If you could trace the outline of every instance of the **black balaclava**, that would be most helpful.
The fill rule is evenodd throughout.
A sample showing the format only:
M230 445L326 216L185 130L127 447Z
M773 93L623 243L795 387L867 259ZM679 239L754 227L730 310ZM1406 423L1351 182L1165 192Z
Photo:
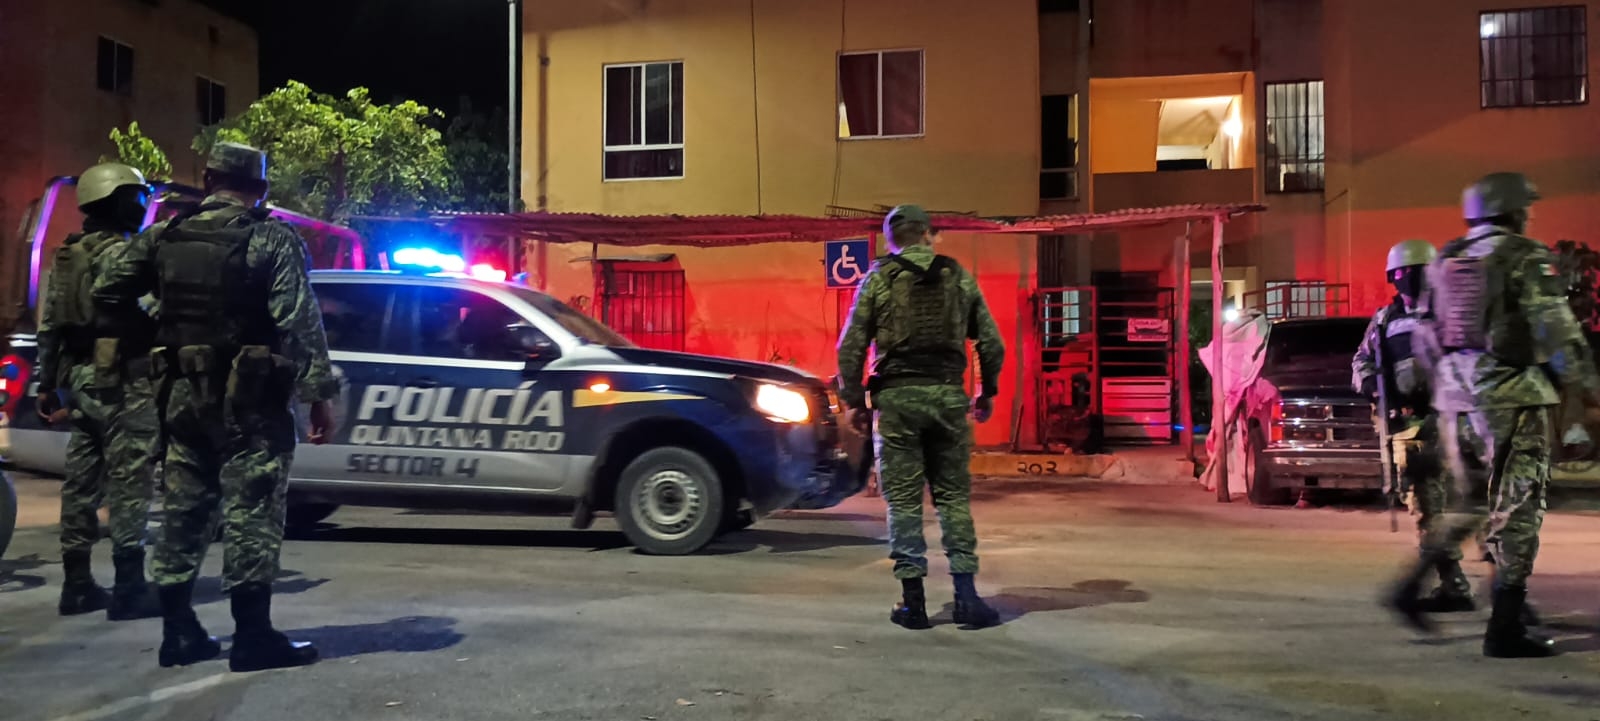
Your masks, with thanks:
M1424 285L1425 265L1412 265L1394 269L1388 273L1389 279L1399 293L1401 295L1410 301L1415 301L1420 295Z

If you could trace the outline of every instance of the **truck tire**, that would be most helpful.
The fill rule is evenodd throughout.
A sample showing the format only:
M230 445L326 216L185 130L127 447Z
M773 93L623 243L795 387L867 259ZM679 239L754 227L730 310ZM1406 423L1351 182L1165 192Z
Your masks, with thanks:
M1258 424L1251 424L1249 431L1245 473L1248 500L1252 505L1265 506L1286 505L1290 502L1291 494L1290 489L1277 487L1273 483L1271 475L1263 466L1261 457L1266 447L1265 433Z
M18 504L14 486L8 474L0 472L0 558L2 558L12 538L15 527L18 509Z
M641 552L652 555L685 555L695 553L710 543L723 527L725 499L721 480L714 467L701 455L685 448L668 446L651 449L638 456L622 471L615 494L615 517L625 536Z

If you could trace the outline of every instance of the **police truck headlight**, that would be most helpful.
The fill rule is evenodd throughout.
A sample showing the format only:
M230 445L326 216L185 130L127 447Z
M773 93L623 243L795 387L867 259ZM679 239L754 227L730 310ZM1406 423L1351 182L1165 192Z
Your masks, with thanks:
M756 409L777 421L792 423L804 423L810 419L810 408L806 396L793 390L770 384L763 384L757 387L753 403Z

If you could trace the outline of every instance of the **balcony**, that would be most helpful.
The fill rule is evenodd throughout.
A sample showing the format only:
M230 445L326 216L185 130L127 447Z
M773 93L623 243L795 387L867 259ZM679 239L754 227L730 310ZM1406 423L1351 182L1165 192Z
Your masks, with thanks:
M1189 170L1094 174L1094 212L1105 212L1132 208L1204 203L1248 203L1254 201L1254 168L1241 168L1222 170Z

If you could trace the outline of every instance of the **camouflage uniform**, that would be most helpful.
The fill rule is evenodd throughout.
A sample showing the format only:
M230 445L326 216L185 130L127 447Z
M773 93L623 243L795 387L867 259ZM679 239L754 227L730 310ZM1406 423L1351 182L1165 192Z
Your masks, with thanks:
M1438 417L1424 397L1429 387L1408 358L1400 364L1390 360L1380 352L1387 333L1390 346L1395 345L1397 337L1410 334L1424 315L1420 308L1406 308L1403 298L1396 296L1391 304L1378 309L1369 323L1361 344L1352 360L1353 384L1358 391L1368 388L1386 388L1392 381L1397 387L1387 405L1395 420L1389 423L1388 432L1398 477L1393 482L1408 481L1413 496L1412 507L1417 517L1418 546L1424 548L1429 534L1437 532L1447 508L1451 507L1454 488L1440 461L1437 434ZM1445 562L1439 565L1441 592L1457 596L1471 596L1471 584L1459 570L1462 553L1458 545L1443 550ZM1383 369L1377 364L1381 356L1391 368ZM1388 419L1378 418L1376 422L1383 423Z
M888 505L888 523L894 576L919 582L927 574L926 545L923 533L923 488L928 487L940 519L943 545L958 586L958 601L979 568L976 536L970 508L970 454L973 434L967 418L972 402L963 389L968 338L977 341L982 394L992 400L1006 349L974 278L949 259L940 260L928 245L908 245L894 257L881 258L863 280L838 346L842 404L855 410L866 406L866 389L862 383L869 346L877 345L872 404L875 413L876 453L882 490ZM956 283L957 302L944 308L960 317L934 319L939 328L956 328L960 336L938 340L936 349L918 345L916 323L926 320L925 308L915 307L908 289L913 271L900 264L907 261L925 274L932 268L939 283ZM911 211L925 223L927 218L917 209Z
M305 244L292 229L230 193L208 196L196 213L156 225L129 245L117 268L96 285L96 298L106 304L126 303L148 291L157 291L164 307L154 360L159 381L167 446L164 469L166 518L152 568L165 602L184 611L168 632L174 646L199 641L188 598L214 528L219 502L224 526L223 590L234 592L234 616L239 625L233 651L233 668L240 671L240 634L247 634L243 613L259 621L253 638L272 653L288 642L265 619L271 584L277 575L285 520L287 479L296 441L296 427L290 405L294 393L304 402L326 401L337 394L319 308L307 277L310 261ZM219 267L218 273L243 272L249 283L226 289L216 308L184 307L176 292L196 293L194 271L173 246L179 236L189 246L201 245L183 234L245 235L242 268ZM207 168L259 164L264 179L265 156L253 149L219 143ZM226 340L204 332L207 318L235 329ZM241 590L251 597L250 609L241 610ZM175 649L174 664L192 658Z
M1600 384L1587 343L1566 302L1565 289L1548 248L1505 227L1479 223L1465 237L1450 244L1428 270L1430 316L1414 336L1418 359L1435 384L1434 404L1440 415L1440 434L1446 460L1464 500L1429 537L1426 548L1435 555L1457 546L1488 520L1490 547L1496 563L1495 607L1483 651L1490 656L1551 655L1549 640L1528 633L1522 620L1527 582L1537 555L1550 472L1554 409L1561 401L1553 379L1564 388L1581 393L1590 407L1600 406ZM1486 291L1491 309L1484 335L1501 344L1498 353L1527 353L1527 364L1479 349L1447 347L1447 320L1455 309L1442 295L1454 258L1484 258L1492 256L1509 259L1498 295ZM1467 192L1468 219L1501 215L1503 211L1471 213L1474 205L1500 200L1492 192L1505 192L1507 178L1490 175ZM1513 177L1513 191L1526 184L1522 207L1538 196L1520 175Z
M143 552L147 528L155 450L159 446L159 422L146 366L137 357L124 360L124 364L112 372L96 371L92 349L70 349L57 331L53 298L47 300L39 328L39 352L40 378L57 379L57 387L67 390L67 407L70 410L71 434L67 445L65 480L62 486L61 527L62 551L89 550L100 537L97 509L104 503L109 508L109 529L113 553ZM96 276L105 272L110 260L116 257L116 244L106 246L94 260ZM134 361L136 372L127 372L126 360ZM143 329L147 346L150 328Z

